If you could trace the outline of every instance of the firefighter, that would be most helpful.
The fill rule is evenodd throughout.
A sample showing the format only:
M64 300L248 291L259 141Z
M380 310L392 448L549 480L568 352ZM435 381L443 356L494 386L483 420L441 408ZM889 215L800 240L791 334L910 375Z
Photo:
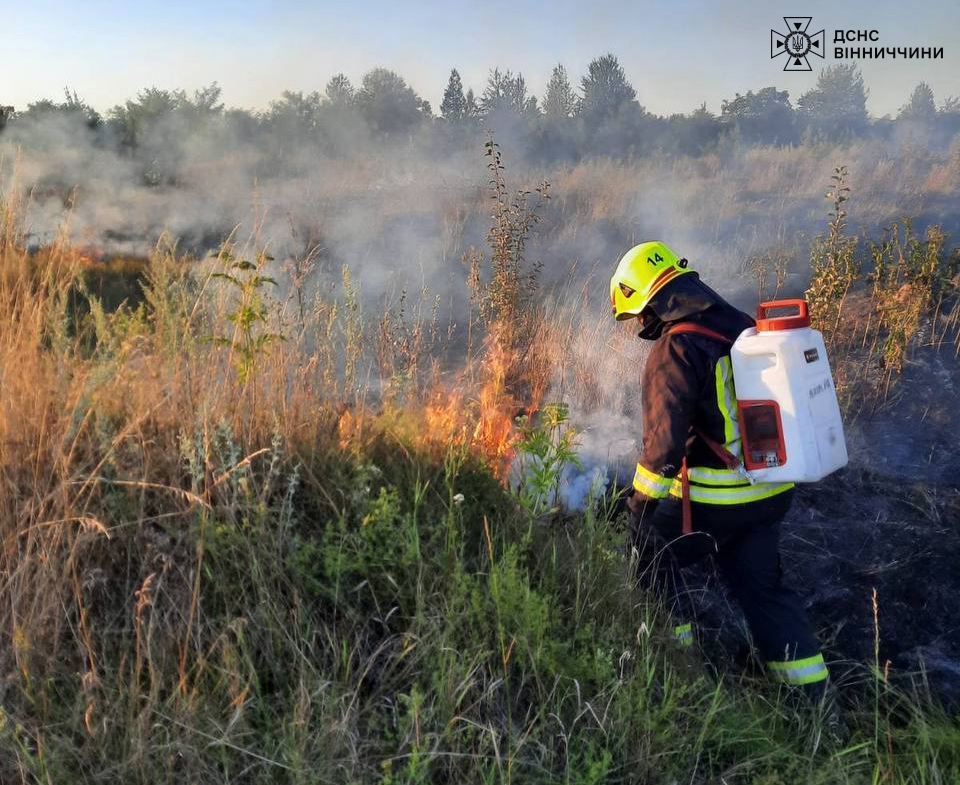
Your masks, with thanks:
M674 615L674 636L682 646L693 644L692 609L682 582L682 569L712 553L722 576L744 612L757 647L771 672L788 684L799 686L813 698L822 696L829 675L817 640L812 633L799 596L783 584L779 551L779 527L791 504L795 489L791 483L751 483L742 470L742 454L729 350L736 337L755 322L705 285L687 263L661 242L645 242L630 249L621 259L610 283L610 298L616 320L637 319L641 338L654 342L642 371L642 451L627 504L630 510L632 543L640 555L639 576L663 596Z

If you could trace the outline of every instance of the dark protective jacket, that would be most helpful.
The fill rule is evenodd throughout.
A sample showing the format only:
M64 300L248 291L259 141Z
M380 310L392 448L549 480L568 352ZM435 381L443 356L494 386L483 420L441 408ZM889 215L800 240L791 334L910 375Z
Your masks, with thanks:
M728 343L694 333L670 333L671 328L682 323L698 324L733 340L755 320L728 303L691 273L678 278L654 296L649 306L659 320L645 326L642 336L657 338L642 371L643 445L633 484L635 490L648 498L681 497L679 474L682 458L687 457L691 501L709 504L735 505L768 498L791 489L792 483L752 483L742 471L729 470L701 436L701 432L738 458L743 458Z

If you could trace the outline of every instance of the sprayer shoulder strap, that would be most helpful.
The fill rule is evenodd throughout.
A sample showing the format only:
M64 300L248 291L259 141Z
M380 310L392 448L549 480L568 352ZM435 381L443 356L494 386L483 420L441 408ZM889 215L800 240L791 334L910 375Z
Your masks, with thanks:
M687 459L685 455L681 464L681 505L682 535L689 535L692 531L692 513L690 497ZM708 436L699 428L694 428L695 432L717 456L728 469L735 471L739 469L741 465L740 460L719 443ZM693 323L681 323L671 327L668 333L687 333L698 334L717 341L727 345L733 345L733 340L709 328Z
M694 428L695 432L728 469L735 471L741 468L741 461L721 444L710 437L699 428ZM698 334L728 345L732 345L734 340L718 332L704 326L693 323L681 323L671 327L669 333L687 333Z
M693 323L681 323L671 327L668 332L671 334L680 333L691 333L701 335L729 345L733 344L734 340L722 334L704 326Z
M724 464L729 471L738 471L743 468L742 461L722 445L708 436L700 428L694 428L694 430L701 439Z

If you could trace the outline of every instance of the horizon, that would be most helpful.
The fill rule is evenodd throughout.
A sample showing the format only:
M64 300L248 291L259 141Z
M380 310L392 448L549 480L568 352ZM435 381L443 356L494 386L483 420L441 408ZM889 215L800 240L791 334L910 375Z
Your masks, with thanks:
M0 68L17 76L1 90L0 103L24 112L28 105L44 99L58 101L68 89L103 115L146 88L193 91L216 82L226 107L262 112L286 90L308 94L320 90L336 73L344 73L356 87L366 72L381 66L399 74L437 113L451 69L459 70L465 90L481 94L493 68L524 75L530 93L541 102L552 68L562 63L575 90L592 60L610 52L617 57L646 111L662 116L691 113L702 104L718 115L724 100L769 86L788 91L792 102L814 86L824 66L855 61L869 90L867 108L873 118L895 115L921 81L932 87L937 103L960 94L957 54L943 32L960 27L960 7L940 0L915 8L877 9L860 0L838 10L822 0L807 3L812 32L825 29L826 57L810 57L811 72L784 72L782 59L770 58L770 30L784 28L783 11L741 0L716 8L700 0L686 0L648 15L617 0L604 0L587 10L571 0L553 3L533 2L517 10L503 0L485 4L463 4L453 9L430 0L395 6L363 0L347 8L324 2L301 8L287 0L274 5L255 0L237 8L223 0L142 4L131 13L115 0L96 0L81 7L66 0L42 0L17 13L0 54ZM943 59L837 60L832 32L839 29L878 30L878 47L943 47Z

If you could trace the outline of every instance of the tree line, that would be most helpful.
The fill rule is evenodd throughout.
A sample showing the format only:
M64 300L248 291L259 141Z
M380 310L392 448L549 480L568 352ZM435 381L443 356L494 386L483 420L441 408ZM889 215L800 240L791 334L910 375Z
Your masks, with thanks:
M532 95L522 74L493 68L480 94L465 88L458 70L451 70L437 114L396 72L380 67L370 70L356 86L343 73L333 76L322 90L308 93L285 91L262 112L224 107L216 82L189 95L185 91L148 88L102 115L68 89L62 101L40 100L20 112L0 105L0 131L20 128L19 138L27 140L38 122L54 117L85 127L98 143L117 145L122 151L159 161L162 179L164 154L184 135L213 129L235 141L257 141L282 158L293 142L313 142L332 155L361 151L367 146L425 140L431 149L454 148L480 129L490 129L515 141L532 160L578 159L589 155L628 156L654 153L698 155L724 144L794 145L819 140L839 141L866 135L883 135L902 124L939 135L948 142L960 129L960 100L950 97L937 106L930 86L918 84L895 118L872 119L866 110L867 89L856 65L834 64L823 69L815 86L792 101L788 92L771 86L723 100L719 116L709 111L704 104L689 113L661 117L646 110L615 55L606 54L593 60L575 88L562 64L554 67L542 98Z

